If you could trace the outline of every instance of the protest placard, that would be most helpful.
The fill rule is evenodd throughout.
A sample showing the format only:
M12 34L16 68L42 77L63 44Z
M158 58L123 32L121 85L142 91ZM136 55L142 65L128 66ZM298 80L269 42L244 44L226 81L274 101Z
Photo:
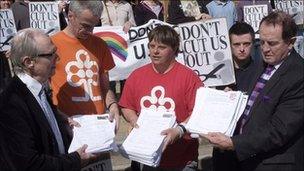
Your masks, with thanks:
M58 8L58 3L56 2L29 2L29 7L30 23L30 27L44 30L46 34L52 35L59 31L60 31L60 26Z
M157 20L151 20L144 25L136 27L131 27L128 33L125 33L122 26L109 26L95 27L93 33L102 38L108 45L113 57L116 66L109 71L110 80L121 80L125 79L129 76L131 72L140 67L150 62L148 46L148 33L154 28L159 25L170 24ZM183 64L181 53L176 59Z
M233 64L228 31L227 26L226 19L222 18L215 19L204 21L199 21L187 23L179 24L182 48L184 56L184 61L185 65L189 67L197 73L206 86L212 86L227 85L235 82Z
M304 9L303 4L304 4L303 0L274 0L275 4L275 9L283 11L291 15L297 24L299 25L303 24L304 16L303 7Z
M17 32L16 30L15 23L12 11L9 9L1 9L0 12L0 47L0 51L6 51L10 49L10 41L16 33Z
M257 35L259 35L258 34L259 26L260 23L263 18L264 17L268 15L268 7L265 3L265 5L252 5L244 6L243 10L244 14L244 22L245 22L252 26L256 34ZM256 37L258 38L260 36L258 36Z

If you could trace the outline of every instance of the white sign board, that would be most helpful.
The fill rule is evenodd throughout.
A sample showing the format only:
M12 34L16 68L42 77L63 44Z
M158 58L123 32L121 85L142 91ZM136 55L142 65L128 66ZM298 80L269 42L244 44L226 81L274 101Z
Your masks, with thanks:
M181 35L181 48L182 50L177 57L176 60L194 70L200 77L206 86L210 86L227 85L235 82L233 66L230 48L230 45L227 26L225 19L217 19L206 22L188 23L177 26L171 26ZM95 27L93 33L105 41L111 50L114 61L116 65L109 73L111 82L113 80L119 80L126 79L132 71L150 62L148 46L148 34L151 30L159 25L170 25L158 20L150 20L147 24L137 27L132 27L128 33L124 33L121 27ZM204 28L200 30L198 25L203 25ZM209 31L203 29L210 29ZM203 35L196 35L201 33Z
M303 0L274 0L275 4L275 9L283 11L291 15L294 19L296 23L296 24L300 25L303 24L304 16L303 7L304 9L303 4L304 4Z
M17 32L16 30L15 23L12 11L9 9L1 9L0 12L0 47L0 51L6 51L10 49L10 41L16 33Z
M249 6L244 6L244 22L245 22L252 26L256 34L257 32L258 34L259 26L259 25L261 21L264 17L268 15L268 6L266 5L251 5Z
M58 3L56 2L29 2L29 7L30 23L30 27L44 30L46 34L52 35L59 31L60 31L60 26L58 8Z
M121 80L125 79L129 76L131 72L140 67L150 62L148 47L148 39L147 35L151 30L159 25L170 25L166 23L158 20L151 20L144 25L136 27L131 27L128 33L124 33L123 27L117 26L109 26L95 27L93 33L105 41L109 47L113 57L116 67L109 71L110 80Z
M222 18L212 19L212 20L192 22L188 23L179 24L182 48L184 56L184 61L185 65L189 67L197 73L206 86L212 86L227 85L235 82L234 70L231 51L230 47L230 43L226 19Z

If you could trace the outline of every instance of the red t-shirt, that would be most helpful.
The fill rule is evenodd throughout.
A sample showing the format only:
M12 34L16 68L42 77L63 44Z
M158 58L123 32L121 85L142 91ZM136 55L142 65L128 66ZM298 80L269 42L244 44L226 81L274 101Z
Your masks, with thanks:
M103 97L101 84L100 83L100 75L106 72L115 66L112 56L105 42L101 38L91 35L85 40L81 40L70 37L62 31L51 37L53 42L57 48L57 54L59 55L60 59L56 65L56 73L51 79L51 84L53 91L53 100L55 105L57 105L59 110L70 116L81 114L101 114L105 112L105 101Z
M138 113L141 111L141 99L145 96L149 96L159 98L168 98L173 100L175 108L175 112L178 123L182 122L189 117L193 109L196 91L202 84L199 78L192 70L177 62L175 62L173 68L168 72L164 74L160 74L154 71L152 64L148 64L136 70L130 75L125 84L119 104L122 108L132 109ZM160 167L165 168L177 168L184 167L188 161L196 161L198 156L198 143L197 139L191 139L188 134L173 144L168 146L162 155ZM150 91L157 86L161 86L165 90L163 94L159 90L154 93ZM145 108L149 107L153 102L145 100L143 104ZM168 109L173 105L167 102L163 105ZM160 104L153 104L157 106Z

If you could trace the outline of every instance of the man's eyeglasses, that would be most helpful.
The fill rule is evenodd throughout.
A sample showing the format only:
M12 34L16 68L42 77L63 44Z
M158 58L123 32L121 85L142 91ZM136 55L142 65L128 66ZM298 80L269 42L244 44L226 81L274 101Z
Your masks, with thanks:
M55 50L55 52L43 54L38 54L37 57L41 57L49 59L53 60L51 59L56 59L58 62L59 58L57 54Z

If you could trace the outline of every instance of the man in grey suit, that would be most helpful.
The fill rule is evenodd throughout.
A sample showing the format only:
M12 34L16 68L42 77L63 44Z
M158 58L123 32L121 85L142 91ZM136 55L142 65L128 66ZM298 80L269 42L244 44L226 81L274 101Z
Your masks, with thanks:
M16 170L64 170L68 171L73 170L80 170L81 166L85 166L94 156L85 152L87 145L83 146L76 151L69 154L67 152L71 139L68 138L66 127L67 122L58 114L56 109L44 91L44 87L48 80L55 72L55 65L58 58L56 53L57 49L48 36L39 30L30 28L18 32L16 36L12 39L10 57L14 65L14 69L16 73L8 87L0 95L0 130L2 131L1 138L4 142L0 144L0 149L5 149L5 154L1 154L1 156L5 155L7 161L0 162L0 170L12 170L13 167ZM11 166L3 167L8 164Z
M205 135L201 135L209 140L215 147L227 152L233 152L236 158L235 163L226 163L225 170L241 170L248 171L252 170L299 171L304 170L304 144L303 135L304 129L303 125L304 121L304 60L293 50L293 45L297 31L297 26L291 17L287 14L283 12L272 12L261 21L260 28L260 34L261 48L264 62L257 70L257 81L252 85L251 92L245 111L239 121L234 136L228 137L220 133L209 133Z

